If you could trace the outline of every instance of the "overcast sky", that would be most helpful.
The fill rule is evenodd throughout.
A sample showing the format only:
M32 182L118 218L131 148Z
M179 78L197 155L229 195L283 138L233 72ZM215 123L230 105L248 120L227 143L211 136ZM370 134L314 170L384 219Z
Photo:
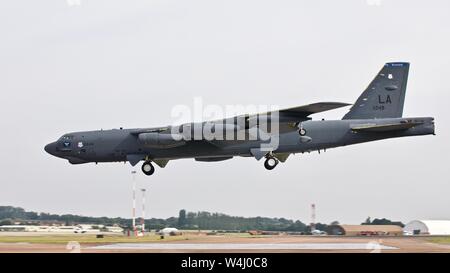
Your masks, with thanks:
M294 156L270 172L264 169L263 162L250 158L242 158L216 163L203 163L188 159L172 161L163 169L157 167L154 176L147 177L138 170L137 185L148 189L148 217L176 216L179 210L220 212L233 215L283 217L310 222L310 203L317 205L317 222L361 223L367 217L383 217L406 222L415 219L450 219L449 139L450 129L449 85L450 75L450 1L372 0L325 1L251 0L202 1L178 0L118 1L80 0L0 1L0 146L0 205L12 205L39 212L68 213L95 216L131 216L131 165L119 163L73 165L45 153L42 147L67 132L124 127L147 127L172 124L171 109L179 104L192 106L194 97L201 97L205 103L222 105L235 104L272 104L287 107L322 101L354 102L386 61L409 61L411 66L403 116L432 116L436 118L436 135L395 139L332 149L320 154L314 153ZM347 108L314 115L313 118L339 119L347 112Z

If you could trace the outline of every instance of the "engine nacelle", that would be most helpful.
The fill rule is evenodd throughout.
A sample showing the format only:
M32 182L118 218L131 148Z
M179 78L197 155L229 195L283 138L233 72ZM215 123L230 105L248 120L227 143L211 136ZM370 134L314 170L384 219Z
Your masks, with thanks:
M302 143L306 143L312 141L312 138L308 136L300 136L300 140Z
M157 148L165 148L176 147L181 146L185 144L185 141L183 140L181 135L165 134L163 134L155 132L150 132L152 133L143 133L139 134L138 138L140 142L142 142L145 146Z

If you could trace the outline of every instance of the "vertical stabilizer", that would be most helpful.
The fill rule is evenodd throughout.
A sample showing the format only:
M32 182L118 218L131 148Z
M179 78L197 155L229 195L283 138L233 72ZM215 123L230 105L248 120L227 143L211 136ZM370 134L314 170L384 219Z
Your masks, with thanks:
M360 96L347 114L342 119L365 119L388 118L393 118L402 117L403 108L407 83L409 67L409 63L401 62L397 62L393 63L386 63L367 88Z

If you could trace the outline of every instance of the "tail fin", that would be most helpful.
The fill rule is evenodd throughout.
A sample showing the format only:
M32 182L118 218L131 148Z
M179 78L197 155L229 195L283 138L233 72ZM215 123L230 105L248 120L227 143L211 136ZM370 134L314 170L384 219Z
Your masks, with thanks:
M386 63L378 74L366 89L360 96L347 114L342 119L365 119L388 118L393 118L402 117L409 67L409 63L398 62L394 63Z

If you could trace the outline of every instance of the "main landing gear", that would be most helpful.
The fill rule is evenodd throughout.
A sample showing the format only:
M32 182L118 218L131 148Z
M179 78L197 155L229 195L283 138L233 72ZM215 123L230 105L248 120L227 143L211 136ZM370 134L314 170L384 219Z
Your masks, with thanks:
M150 161L149 162L148 160L144 162L141 168L143 173L148 176L149 176L153 174L155 170L154 166L152 165Z
M268 170L272 170L273 169L278 165L279 161L279 160L272 156L268 156L267 158L266 156L266 159L264 163L264 167Z

